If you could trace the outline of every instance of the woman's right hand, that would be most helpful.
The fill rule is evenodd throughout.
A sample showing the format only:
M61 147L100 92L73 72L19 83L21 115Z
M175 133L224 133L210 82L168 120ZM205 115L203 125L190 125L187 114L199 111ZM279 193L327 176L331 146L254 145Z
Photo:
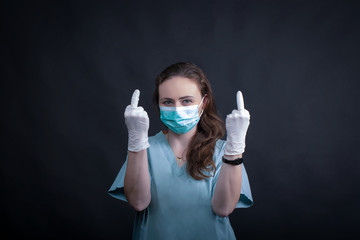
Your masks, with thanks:
M138 107L140 92L137 88L132 95L131 104L126 107L124 115L126 125L128 129L128 133L129 138L128 143L128 150L132 152L138 152L147 148L150 146L148 140L149 118L147 113L142 107Z

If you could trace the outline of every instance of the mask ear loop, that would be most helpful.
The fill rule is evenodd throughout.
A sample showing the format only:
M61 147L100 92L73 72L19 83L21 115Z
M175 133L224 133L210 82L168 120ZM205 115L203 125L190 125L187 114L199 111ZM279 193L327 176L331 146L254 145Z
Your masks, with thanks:
M198 104L198 109L200 107L203 102L203 101L206 95L207 97L207 94L205 94L202 99L199 105ZM204 109L202 109L201 113L200 113L199 117L200 119L203 113Z

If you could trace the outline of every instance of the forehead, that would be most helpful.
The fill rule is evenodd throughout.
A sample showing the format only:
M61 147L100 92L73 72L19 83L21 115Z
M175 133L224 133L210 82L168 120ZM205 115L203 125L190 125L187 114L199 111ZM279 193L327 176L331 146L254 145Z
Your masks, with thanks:
M175 99L179 98L183 96L188 96L201 97L201 93L200 88L196 81L196 80L191 79L183 77L175 76L165 81L159 85L159 97L162 98L171 98Z

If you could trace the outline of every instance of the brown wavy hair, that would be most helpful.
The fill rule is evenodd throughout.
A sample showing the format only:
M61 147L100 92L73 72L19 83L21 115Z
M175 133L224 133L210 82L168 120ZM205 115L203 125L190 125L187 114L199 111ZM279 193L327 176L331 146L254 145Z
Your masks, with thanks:
M225 125L222 119L218 116L214 98L210 83L205 74L199 67L192 63L186 62L180 62L171 65L161 72L156 79L156 88L153 97L153 103L155 108L160 112L159 107L159 85L170 78L177 76L183 77L195 80L200 87L202 97L207 95L207 99L203 113L198 123L196 132L189 144L187 155L187 171L194 179L199 180L209 177L206 173L216 172L216 166L213 160L213 156L215 148L216 141L224 136L225 132Z

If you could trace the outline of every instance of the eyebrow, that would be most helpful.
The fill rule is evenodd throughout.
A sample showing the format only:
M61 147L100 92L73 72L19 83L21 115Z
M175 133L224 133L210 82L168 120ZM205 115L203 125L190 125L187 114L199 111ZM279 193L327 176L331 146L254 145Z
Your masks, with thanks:
M187 98L195 98L192 96L185 96L178 98L181 100ZM171 98L161 98L160 101L165 100L174 100Z

